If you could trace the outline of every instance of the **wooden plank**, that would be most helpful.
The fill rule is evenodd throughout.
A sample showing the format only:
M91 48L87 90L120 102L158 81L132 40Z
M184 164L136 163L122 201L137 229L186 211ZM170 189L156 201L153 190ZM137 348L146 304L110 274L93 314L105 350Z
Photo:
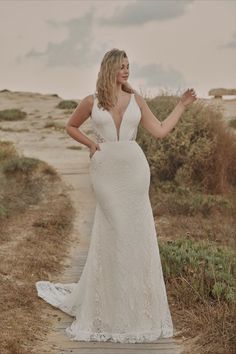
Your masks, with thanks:
M106 341L107 342L89 341L73 341L67 338L66 334L62 333L58 333L50 336L50 341L57 343L56 345L58 348L75 349L75 348L80 349L84 348L89 349L95 348L106 349L110 349L115 348L124 350L124 354L127 349L133 349L138 350L143 349L147 350L160 349L175 349L177 345L174 341L170 342L171 341L158 341L150 343L117 343Z
M67 350L60 351L57 353L64 354L69 354L67 353L76 354L136 354L137 352L137 350L136 349L132 349L125 352L123 350L109 349L108 350L104 349L69 349ZM141 349L143 350L138 353L143 354L148 354L152 353L161 354L179 354L182 352L174 350L170 349L164 350L166 349L153 349L145 350Z
M128 350L125 352L120 350L112 349L107 350L101 349L69 349L67 350L59 351L58 354L69 354L67 353L76 354L136 354L138 350L134 349ZM150 350L146 350L140 349L143 350L138 353L143 354L149 354L153 353L158 354L179 354L182 352L174 350L170 349L163 349L160 350L156 349Z
M70 341L69 339L65 338L66 335L63 331L58 333L60 338L60 344L64 343L65 344L66 342L67 347L89 348L99 347L106 348L113 348L114 346L117 348L124 349L131 348L129 347L135 348L152 349L157 347L160 348L165 348L167 347L173 349L171 348L176 348L177 345L178 347L178 343L174 340L169 341L165 342L160 340L155 342L149 343L115 343L108 341L104 342L88 341ZM59 336L55 336L54 338L58 337ZM64 341L63 339L64 336Z

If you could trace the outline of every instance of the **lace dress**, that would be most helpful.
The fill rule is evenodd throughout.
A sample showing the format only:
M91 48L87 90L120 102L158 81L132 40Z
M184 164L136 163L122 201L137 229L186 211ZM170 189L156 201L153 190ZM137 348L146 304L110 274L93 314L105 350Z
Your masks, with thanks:
M133 93L124 114L118 132L111 112L98 108L95 94L91 120L92 125L101 150L96 150L90 161L90 178L97 202L87 258L82 274L78 282L69 284L55 283L44 280L36 282L38 296L57 308L74 317L72 324L66 329L66 333L71 340L84 341L107 341L125 343L141 343L155 341L159 338L173 337L173 325L168 303L153 215L149 197L150 175L149 165L142 149L135 140L141 116L140 110Z

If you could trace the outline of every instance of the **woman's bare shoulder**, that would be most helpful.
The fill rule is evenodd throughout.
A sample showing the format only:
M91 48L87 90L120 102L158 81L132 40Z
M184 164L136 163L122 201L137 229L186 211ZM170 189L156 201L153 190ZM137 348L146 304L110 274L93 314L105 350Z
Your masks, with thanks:
M93 103L94 99L94 94L90 94L86 96L80 101L83 102L81 101L89 103Z
M91 109L93 105L94 101L94 94L90 94L81 99L79 105L82 107L89 109Z
M136 92L135 91L134 96L136 101L140 109L141 109L144 103L145 103L144 99L141 95Z

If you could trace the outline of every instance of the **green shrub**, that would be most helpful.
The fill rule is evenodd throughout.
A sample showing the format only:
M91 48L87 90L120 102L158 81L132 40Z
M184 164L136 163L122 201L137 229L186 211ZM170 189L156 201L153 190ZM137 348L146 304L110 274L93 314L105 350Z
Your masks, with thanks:
M207 217L218 212L222 214L231 214L235 212L234 204L226 197L228 196L209 194L205 194L200 191L188 187L177 185L177 183L168 181L160 183L157 190L152 192L157 196L154 198L158 201L161 197L162 208L165 206L169 214L174 215L195 216L193 215L200 214Z
M236 129L236 118L234 118L229 121L229 126L235 129Z
M8 212L5 206L4 205L0 205L0 220L7 217L8 216Z
M36 159L37 158L21 157L18 157L10 159L4 163L3 168L3 172L8 175L10 174L14 174L18 172L22 173L27 175L37 168L40 163L41 163L40 160Z
M0 162L2 162L15 156L17 156L17 152L15 148L13 143L8 141L0 141Z
M0 111L0 122L1 120L6 121L14 121L21 120L25 119L27 115L26 112L22 111L18 109L5 109Z
M64 131L65 129L65 125L57 122L52 121L48 121L44 126L44 128L50 128L55 130Z
M78 103L76 101L70 100L64 100L60 102L59 103L56 107L56 108L65 109L73 109L77 107Z
M77 150L82 150L83 149L82 146L77 146L71 145L73 146L69 146L65 147L68 149Z
M197 101L184 112L179 121L172 131L163 139L155 138L140 125L137 141L141 146L146 154L150 164L152 183L157 184L161 181L175 181L178 185L182 185L190 187L197 186L205 193L222 193L230 189L232 185L236 186L236 141L234 132L229 128L223 119L222 113ZM170 114L179 101L179 97L169 96L162 95L147 101L148 105L155 116L162 121Z
M192 301L195 296L199 300L227 301L228 303L235 302L235 276L236 274L235 251L231 250L226 247L218 246L212 242L203 240L201 241L196 241L189 238L184 238L176 240L171 240L166 243L160 242L160 252L162 260L163 269L166 279L170 281L178 279L186 282L188 291L192 292Z

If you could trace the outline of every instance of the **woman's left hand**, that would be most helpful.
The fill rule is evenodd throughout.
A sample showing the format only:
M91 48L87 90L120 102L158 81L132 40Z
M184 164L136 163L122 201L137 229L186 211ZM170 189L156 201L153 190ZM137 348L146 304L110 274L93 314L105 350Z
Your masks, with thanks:
M191 104L197 99L196 94L193 88L189 89L187 89L182 96L180 100L185 106L187 106Z

